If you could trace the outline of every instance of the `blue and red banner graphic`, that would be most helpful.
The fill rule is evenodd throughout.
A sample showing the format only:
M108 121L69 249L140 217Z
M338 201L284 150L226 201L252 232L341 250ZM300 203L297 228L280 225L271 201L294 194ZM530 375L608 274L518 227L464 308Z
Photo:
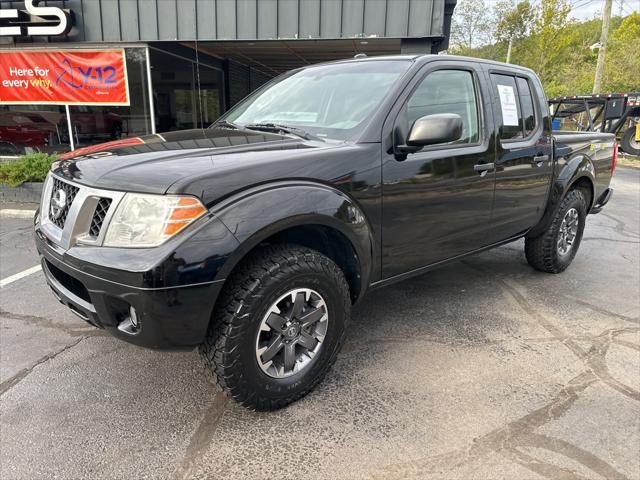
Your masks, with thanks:
M107 105L122 106L130 103L124 50L24 50L0 52L0 104L58 104L81 105Z

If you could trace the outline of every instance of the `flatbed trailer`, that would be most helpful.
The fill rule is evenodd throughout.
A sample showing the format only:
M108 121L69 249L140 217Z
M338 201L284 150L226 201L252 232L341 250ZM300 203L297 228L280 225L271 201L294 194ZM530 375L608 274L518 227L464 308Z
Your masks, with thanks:
M640 92L619 93L567 96L556 97L549 100L554 130L591 131L605 133L614 133L619 139L621 149L626 153L640 156Z

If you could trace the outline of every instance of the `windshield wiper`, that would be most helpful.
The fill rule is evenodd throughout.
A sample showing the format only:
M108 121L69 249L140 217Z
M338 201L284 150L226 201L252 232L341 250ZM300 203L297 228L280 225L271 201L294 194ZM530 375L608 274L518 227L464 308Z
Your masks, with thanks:
M324 141L323 139L308 132L300 128L280 124L270 123L257 123L255 124L248 124L243 127L247 129L261 131L278 133L279 132L295 135L304 139L311 140L315 140Z
M240 128L235 124L231 122L229 122L225 120L222 120L215 122L207 128L215 128L215 127L232 129L236 130Z

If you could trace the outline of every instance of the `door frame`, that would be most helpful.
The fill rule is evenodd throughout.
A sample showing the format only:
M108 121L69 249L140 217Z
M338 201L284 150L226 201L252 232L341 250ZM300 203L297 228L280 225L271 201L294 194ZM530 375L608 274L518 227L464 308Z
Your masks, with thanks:
M489 148L492 140L495 148L495 124L493 113L491 92L485 76L482 64L474 61L442 59L429 62L422 66L411 79L396 98L388 114L385 118L382 126L381 139L383 147L383 152L389 152L393 147L393 128L402 108L407 100L415 91L426 76L436 70L461 70L470 71L473 75L480 112L478 125L480 136L480 141L473 144L454 146L447 145L426 147L416 153L441 150L450 150L457 154L473 154L480 146ZM402 161L411 161L410 157ZM478 153L486 149L481 148ZM495 149L491 156L495 156Z
M402 162L425 161L424 156L419 154L431 154L439 158L443 156L443 151L450 152L451 156L483 155L488 163L494 162L496 155L496 133L493 112L491 105L492 101L491 91L487 82L482 63L466 60L443 59L430 61L422 66L411 78L397 96L382 124L381 153L382 157L381 168L381 211L380 258L384 260L385 212L385 188L387 177L385 177L385 162ZM402 109L410 97L416 90L426 76L438 70L458 70L467 71L472 74L474 83L479 116L478 121L479 141L472 144L448 145L433 146L424 148L415 154L409 154L405 160L398 160L393 157L394 135L394 127ZM447 260L443 260L432 264L422 265L410 271L393 275L387 278L382 278L380 282L386 282L393 278L405 276L428 269ZM488 222L491 221L495 198L491 198ZM493 179L495 192L495 170L488 179L486 174L485 180ZM385 268L381 263L381 274Z

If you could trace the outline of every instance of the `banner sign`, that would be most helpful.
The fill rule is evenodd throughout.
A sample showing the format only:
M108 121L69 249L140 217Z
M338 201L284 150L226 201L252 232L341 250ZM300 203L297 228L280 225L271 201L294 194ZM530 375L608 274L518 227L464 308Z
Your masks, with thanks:
M130 104L125 56L124 50L46 50L0 51L0 104L35 104L128 106Z

